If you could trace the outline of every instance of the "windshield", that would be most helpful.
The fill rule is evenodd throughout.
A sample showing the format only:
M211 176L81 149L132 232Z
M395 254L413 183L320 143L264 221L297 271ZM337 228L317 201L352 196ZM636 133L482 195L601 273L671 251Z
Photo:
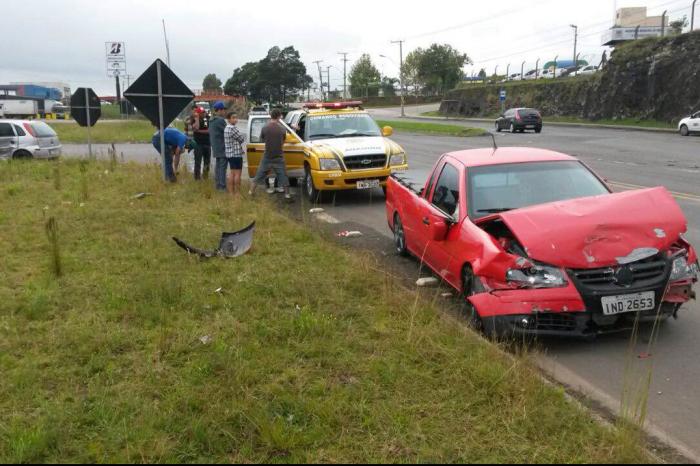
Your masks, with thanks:
M382 135L378 126L369 115L360 113L353 114L341 114L314 116L308 118L307 131L309 140L318 139L369 136L373 137Z
M31 125L37 137L53 137L57 136L56 132L48 125L42 122L32 122Z
M579 162L573 161L545 162L499 165L473 168L469 170L469 198L470 218L477 219L495 213L546 203L599 195L608 194L609 190L592 172Z

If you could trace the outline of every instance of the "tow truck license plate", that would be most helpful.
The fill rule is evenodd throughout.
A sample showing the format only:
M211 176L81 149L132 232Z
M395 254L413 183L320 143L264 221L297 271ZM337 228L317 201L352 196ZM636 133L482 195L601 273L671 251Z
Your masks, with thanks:
M655 309L655 292L651 291L635 294L604 297L602 299L603 314L608 316L631 312L640 312Z
M357 188L358 190L371 189L376 188L380 186L380 181L378 180L368 180L364 181L358 181L357 184Z

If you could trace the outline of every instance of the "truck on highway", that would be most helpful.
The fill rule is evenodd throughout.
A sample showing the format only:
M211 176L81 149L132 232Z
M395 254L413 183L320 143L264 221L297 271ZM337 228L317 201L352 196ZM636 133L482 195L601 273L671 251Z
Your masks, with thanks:
M0 118L8 118L22 119L36 116L39 112L39 101L34 99L2 97L4 98L0 98Z
M385 187L391 173L407 170L408 164L405 152L401 146L389 139L393 132L391 127L380 128L359 102L309 103L295 120L295 128L281 121L288 133L284 151L285 160L292 179L296 176L303 178L303 190L312 202L318 202L323 192L345 190L368 190ZM251 178L255 176L264 152L264 144L260 139L261 130L270 120L269 114L251 114L249 118L247 151L248 173Z
M607 184L581 161L565 154L539 149L510 147L467 150L440 156L422 189L400 175L393 175L387 184L386 216L393 233L397 254L416 256L438 276L459 292L464 313L473 325L495 336L546 336L592 338L600 334L631 329L641 322L657 323L677 316L682 305L695 298L694 285L698 282L698 254L683 236L687 229L687 220L673 197L664 187L614 193Z

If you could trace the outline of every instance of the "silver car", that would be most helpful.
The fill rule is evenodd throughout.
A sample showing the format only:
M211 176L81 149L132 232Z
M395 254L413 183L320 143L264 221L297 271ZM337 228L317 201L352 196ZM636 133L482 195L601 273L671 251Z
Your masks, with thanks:
M44 159L55 158L60 156L62 152L62 146L56 133L50 126L43 122L23 120L0 120L0 159L39 158Z

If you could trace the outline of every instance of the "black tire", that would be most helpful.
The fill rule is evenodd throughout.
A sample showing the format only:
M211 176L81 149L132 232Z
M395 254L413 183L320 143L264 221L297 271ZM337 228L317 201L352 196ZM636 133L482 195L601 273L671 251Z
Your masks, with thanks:
M310 166L309 168L308 164L305 168L304 184L303 185L304 191L308 198L310 202L315 203L321 202L321 192L315 188L311 174Z
M460 295L460 301L462 314L463 314L472 328L479 331L483 330L483 323L477 309L469 302L468 297L474 295L476 290L476 285L471 267L469 266L465 266L462 275L462 291Z
M681 136L685 136L684 137L691 135L690 134L689 128L686 125L682 125L680 131Z
M509 131L511 134L515 134L516 133L516 129L515 125L511 122L509 127Z
M33 157L31 153L25 150L19 150L13 154L13 159L22 159L26 160L28 159L32 159Z
M500 124L501 123L497 122L495 124L495 131L499 133L501 132L501 129Z
M542 127L537 127L539 128L536 128L535 132L538 134L540 134L542 131Z
M386 186L382 186L381 188L385 197L386 197L387 193L387 188Z
M395 249L398 255L404 257L409 256L409 252L406 246L406 242L405 231L402 223L398 213L395 213L394 218L394 224L393 228Z

